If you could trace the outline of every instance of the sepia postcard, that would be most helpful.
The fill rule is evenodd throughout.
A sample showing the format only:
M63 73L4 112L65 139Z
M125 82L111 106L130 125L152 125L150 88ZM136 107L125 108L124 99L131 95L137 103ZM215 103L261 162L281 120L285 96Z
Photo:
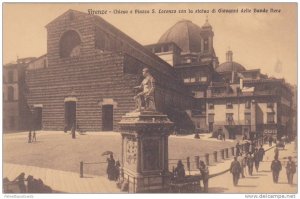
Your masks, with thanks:
M89 194L84 197L102 194L162 193L167 194L191 193L218 198L224 194L244 194L246 198L296 198L298 191L297 114L297 66L298 4L291 3L3 3L3 20L2 115L2 196L6 198L43 197L48 195Z

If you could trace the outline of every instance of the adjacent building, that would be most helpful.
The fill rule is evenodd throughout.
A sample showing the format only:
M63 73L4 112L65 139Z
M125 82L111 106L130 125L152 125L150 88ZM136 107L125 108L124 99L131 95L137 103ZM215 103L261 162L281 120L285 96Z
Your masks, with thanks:
M288 135L292 137L292 114L292 92L285 80L281 79L270 78L260 73L260 69L248 70L240 64L233 61L233 52L229 50L226 54L227 61L221 64L215 69L223 78L223 82L212 82L207 91L207 123L210 132L214 132L225 131L229 138L235 138L236 135L246 135L248 138L266 135L279 136Z
M11 63L4 65L3 70L3 129L6 131L11 131L24 130L28 128L28 111L27 102L25 94L26 90L25 77L25 71L27 66L30 61L34 60L33 56L28 58L18 59L15 63Z

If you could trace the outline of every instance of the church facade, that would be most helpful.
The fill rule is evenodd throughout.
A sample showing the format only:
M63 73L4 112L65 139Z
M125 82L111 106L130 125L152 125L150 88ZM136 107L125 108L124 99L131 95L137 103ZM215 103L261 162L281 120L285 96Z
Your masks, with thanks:
M259 69L255 70L247 70L241 65L232 61L232 51L227 52L227 62L220 64L215 53L213 39L214 33L208 19L201 27L188 20L179 21L162 35L158 42L144 47L98 16L88 14L73 10L69 10L55 19L47 25L47 54L40 57L29 63L26 71L25 82L28 89L26 93L26 102L39 116L40 125L46 130L62 130L66 128L70 129L74 123L81 129L88 131L118 131L118 123L123 115L135 109L133 98L137 91L132 88L139 85L142 79L142 71L146 66L155 79L155 100L158 111L165 113L175 124L175 128L182 133L190 133L195 131L206 132L212 132L225 131L228 138L233 138L237 135L253 132L260 134L269 134L281 136L287 134L292 124L292 116L288 114L292 104L292 92L283 80L269 78L265 75L261 74Z

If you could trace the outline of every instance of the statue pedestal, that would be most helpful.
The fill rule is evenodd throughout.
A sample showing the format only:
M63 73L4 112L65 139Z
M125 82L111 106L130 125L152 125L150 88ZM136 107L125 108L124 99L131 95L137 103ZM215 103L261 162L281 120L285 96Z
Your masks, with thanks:
M122 161L124 180L128 182L129 186L129 192L139 193L144 192L165 192L169 187L168 156L168 136L171 131L173 124L167 117L167 116L157 112L147 111L141 112L134 112L126 114L119 123L122 137Z

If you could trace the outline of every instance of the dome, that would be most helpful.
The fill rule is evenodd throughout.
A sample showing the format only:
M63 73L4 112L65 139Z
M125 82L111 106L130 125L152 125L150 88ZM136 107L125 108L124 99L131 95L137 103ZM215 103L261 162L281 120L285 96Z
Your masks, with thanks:
M217 73L218 72L230 72L232 71L241 72L246 70L242 65L236 62L232 61L233 62L226 62L221 64L215 69Z
M177 44L177 46L181 48L182 52L186 53L195 52L200 52L201 48L201 38L200 36L201 28L197 25L188 20L183 20L178 22L164 33L161 37L158 42L159 43L173 42Z
M233 61L233 52L230 50L226 52L226 62L225 62L221 64L215 69L217 73L218 72L230 72L234 71L237 72L241 72L246 70L242 65L238 63Z

